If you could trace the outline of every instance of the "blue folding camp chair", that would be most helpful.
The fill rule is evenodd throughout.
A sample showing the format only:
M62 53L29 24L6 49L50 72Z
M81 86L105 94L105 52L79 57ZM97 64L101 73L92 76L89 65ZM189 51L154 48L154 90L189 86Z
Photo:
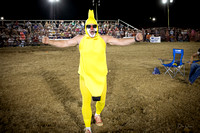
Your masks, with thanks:
M182 49L173 49L173 61L172 59L171 63L165 64L164 63L165 60L159 59L166 70L165 74L167 74L167 73L173 78L177 75L178 71L182 76L185 76L185 66L183 62L184 50Z

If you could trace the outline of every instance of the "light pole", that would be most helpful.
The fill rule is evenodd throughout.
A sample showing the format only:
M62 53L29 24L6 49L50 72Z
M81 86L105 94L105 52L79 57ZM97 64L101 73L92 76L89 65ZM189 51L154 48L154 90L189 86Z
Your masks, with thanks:
M164 4L167 4L167 8L168 16L168 29L170 26L169 13L169 4L174 2L172 1L174 0L162 0L163 5Z
M97 7L96 8L96 19L98 22L98 16L97 9L98 5L100 8L100 0L92 0L93 6Z
M49 0L49 2L53 4L53 18L55 21L55 3L59 2L61 0Z

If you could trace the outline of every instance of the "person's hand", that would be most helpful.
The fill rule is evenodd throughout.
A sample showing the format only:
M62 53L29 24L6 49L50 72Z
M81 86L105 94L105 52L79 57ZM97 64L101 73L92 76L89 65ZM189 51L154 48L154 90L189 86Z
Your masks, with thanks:
M42 38L42 43L47 44L49 43L49 38L46 36Z
M190 65L194 62L192 61L190 61L189 64Z
M137 33L136 36L136 40L139 41L143 41L143 37L142 33Z

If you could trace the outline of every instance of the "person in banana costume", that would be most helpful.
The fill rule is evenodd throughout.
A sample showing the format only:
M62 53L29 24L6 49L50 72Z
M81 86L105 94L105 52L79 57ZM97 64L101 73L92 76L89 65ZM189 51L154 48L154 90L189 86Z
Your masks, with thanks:
M60 47L62 48L65 47L75 46L79 44L80 60L79 68L78 72L80 76L80 88L82 96L82 114L86 129L85 132L87 133L91 133L91 119L92 115L91 104L91 100L96 101L96 112L94 117L96 126L103 126L103 123L101 119L100 115L105 105L106 96L107 88L107 73L108 73L106 57L106 44L115 45L121 45L121 46L133 44L135 40L139 41L143 41L143 37L141 33L137 33L136 38L125 38L121 39L113 38L112 36L104 35L99 35L98 32L98 26L97 22L94 17L94 13L93 10L89 10L88 17L85 24L85 35L79 35L74 37L74 38L67 40L51 40L50 41L48 37L43 37L42 42L45 44L49 44L53 46Z

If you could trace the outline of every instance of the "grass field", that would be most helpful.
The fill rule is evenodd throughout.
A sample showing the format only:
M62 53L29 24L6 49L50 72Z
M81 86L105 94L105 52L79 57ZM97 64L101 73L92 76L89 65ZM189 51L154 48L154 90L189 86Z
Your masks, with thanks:
M186 74L185 78L179 74L173 79L168 75L164 74L165 70L162 66L158 58L167 59L172 59L172 49L177 47L185 50L184 61L188 61L191 55L199 49L200 43L166 43L157 44L143 43L138 43L128 46L123 47L117 46L107 46L107 62L109 71L108 76L108 87L106 105L102 113L102 118L104 123L104 127L97 127L92 123L93 133L120 132L174 132L178 133L185 132L200 132L200 79L197 79L195 83L191 86L186 82L189 74L190 68L186 63ZM63 48L64 49L48 46L42 46L38 47L29 47L19 48L21 47L0 48L0 132L48 132L52 133L83 132L84 126L83 120L81 112L82 100L79 88L79 76L77 72L79 64L79 52L77 47ZM152 75L153 69L157 66L162 74L159 75ZM93 115L95 111L95 102L92 102Z

